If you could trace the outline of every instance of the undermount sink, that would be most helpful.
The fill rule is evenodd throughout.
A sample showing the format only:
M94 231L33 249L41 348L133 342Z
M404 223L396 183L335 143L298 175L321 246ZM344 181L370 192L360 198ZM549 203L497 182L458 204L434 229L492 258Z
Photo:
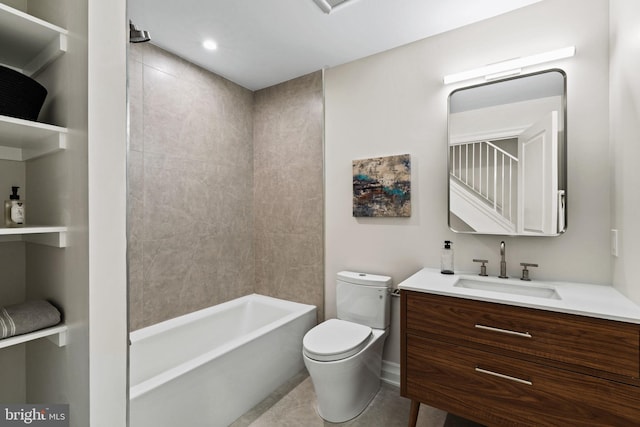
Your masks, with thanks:
M506 282L478 280L469 278L461 278L453 285L456 287L501 293L506 293L510 294L549 299L562 299L553 287L520 283L515 283L511 281L504 281Z

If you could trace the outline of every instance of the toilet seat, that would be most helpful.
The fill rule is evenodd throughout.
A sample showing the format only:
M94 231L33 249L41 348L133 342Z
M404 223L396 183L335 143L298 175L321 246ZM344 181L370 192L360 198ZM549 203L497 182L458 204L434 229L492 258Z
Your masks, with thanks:
M303 346L304 354L311 359L319 361L335 361L347 358L361 351L368 343L372 335L372 330L370 327L338 319L330 319L311 329L303 338Z

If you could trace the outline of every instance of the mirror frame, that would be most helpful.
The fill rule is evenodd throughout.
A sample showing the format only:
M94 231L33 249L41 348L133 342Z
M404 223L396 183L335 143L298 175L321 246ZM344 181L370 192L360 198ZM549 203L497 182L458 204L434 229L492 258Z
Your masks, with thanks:
M455 89L450 93L447 100L447 223L451 231L461 234L488 235L519 236L552 237L559 236L566 232L568 224L567 203L568 197L567 178L568 174L567 159L568 134L567 129L567 77L564 70L557 68L553 68L531 73L518 75ZM557 216L556 220L558 224L556 233L518 233L517 229L514 233L500 232L456 230L451 223L452 216L451 207L451 139L452 135L451 104L452 96L459 92L503 83L519 79L523 79L549 73L558 73L563 79L563 89L561 95L559 119L562 126L559 132L558 141L557 160L558 176L557 191L565 191L559 198L558 203L564 206L562 210L564 217Z

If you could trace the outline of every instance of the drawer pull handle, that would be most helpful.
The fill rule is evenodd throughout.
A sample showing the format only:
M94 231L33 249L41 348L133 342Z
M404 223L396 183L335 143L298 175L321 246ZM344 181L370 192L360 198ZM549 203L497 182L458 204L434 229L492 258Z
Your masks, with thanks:
M477 372L494 376L512 381L523 384L532 386L533 384L531 381L525 380L515 377L506 375L476 367L475 370Z
M523 337L528 338L532 338L532 335L528 332L520 332L503 329L487 326L479 324L475 324L475 328L496 332Z

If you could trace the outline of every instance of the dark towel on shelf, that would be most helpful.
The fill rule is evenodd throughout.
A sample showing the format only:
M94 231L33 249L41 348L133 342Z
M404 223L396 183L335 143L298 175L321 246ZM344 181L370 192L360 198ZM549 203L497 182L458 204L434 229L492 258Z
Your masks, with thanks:
M31 332L58 324L61 319L60 312L51 304L44 300L35 300L23 303L0 308L0 339Z

